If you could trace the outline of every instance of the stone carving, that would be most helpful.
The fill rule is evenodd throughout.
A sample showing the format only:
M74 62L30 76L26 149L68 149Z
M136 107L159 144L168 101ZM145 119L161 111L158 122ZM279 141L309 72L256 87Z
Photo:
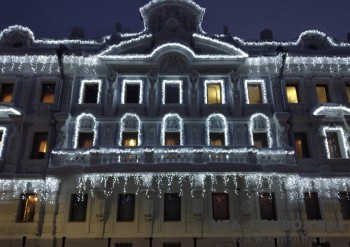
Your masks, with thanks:
M221 118L217 117L213 117L210 121L210 130L214 130L212 131L219 130L223 130L224 126L223 121Z
M150 84L149 91L150 102L153 102L155 98L156 92L156 84L158 77L158 73L157 75L156 71L153 70L148 73L148 80Z
M138 125L138 120L134 117L130 116L125 119L124 118L123 126L124 124L124 128L129 129L137 129Z
M81 119L80 122L80 129L83 130L92 130L94 128L95 124L93 119L89 117L85 117Z
M167 130L176 130L180 129L180 126L179 119L175 117L169 117L166 121L166 122L165 126Z
M187 72L187 68L186 64L180 56L178 56L172 55L174 56L168 56L161 62L160 71L163 74L186 74Z
M300 44L302 49L318 50L322 50L327 49L329 45L327 40L326 37L319 34L314 33L310 33L306 35L304 35L301 39L301 44Z
M257 117L253 120L254 122L253 126L254 130L263 131L261 130L266 130L266 122L264 118L263 117L259 117L259 116Z

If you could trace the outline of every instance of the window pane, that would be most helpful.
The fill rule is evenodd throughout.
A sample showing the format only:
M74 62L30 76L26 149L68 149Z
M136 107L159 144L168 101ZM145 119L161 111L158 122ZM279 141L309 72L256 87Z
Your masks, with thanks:
M85 221L86 219L86 213L87 207L88 195L86 194L72 194L71 196L70 213L69 220L72 221Z
M94 134L91 132L80 132L78 138L78 148L89 148L93 146L93 142Z
M165 146L175 146L180 145L180 133L178 132L166 132L165 135Z
M342 158L341 152L338 140L338 136L337 132L327 132L326 135L327 139L328 149L330 154L330 158Z
M140 85L136 84L128 84L130 85L126 85L125 102L126 103L139 103L140 87Z
M305 192L304 195L304 200L306 209L307 219L310 220L321 220L321 215L320 210L318 197L318 193L316 192Z
M207 87L207 103L210 104L221 104L221 85L219 84L208 84Z
M138 144L138 133L136 132L123 132L123 136L122 143L123 146L127 146L131 147L139 145Z
M177 84L168 84L166 85L165 86L165 103L168 104L178 104L180 100L180 94L179 85Z
M12 102L12 98L13 94L14 84L10 83L8 84L3 84L1 85L0 102L7 103Z
M92 83L94 84L85 84L84 97L84 103L97 103L98 89L98 84Z
M348 100L350 103L350 85L348 85L347 84L346 89Z
M277 220L276 214L275 203L275 198L274 193L262 192L264 193L259 193L259 199L260 211L261 219L264 220Z
M165 193L164 196L164 221L181 221L181 198L179 194L177 193Z
M34 134L33 143L31 157L31 159L44 159L47 149L47 140L48 134L46 133L36 133Z
M17 220L17 221L22 222L33 222L34 220L35 211L36 203L38 199L36 194L22 194L21 196L18 213Z
M309 154L308 150L306 134L304 133L294 133L294 139L295 153L297 158L309 158Z
M268 147L267 136L267 134L265 133L253 133L254 146L255 146L259 148Z
M263 103L262 97L261 86L258 84L249 84L248 86L248 90L249 104L259 104Z
M318 100L319 103L325 103L329 102L328 92L327 91L327 87L323 85L317 85L316 88Z
M117 220L120 221L134 221L135 201L135 194L119 194L118 205L118 211Z
M350 220L350 192L339 192L339 200L343 217L344 220Z
M229 215L228 198L228 194L226 193L213 193L212 196L212 201L213 219L216 220L229 220Z
M298 103L299 101L297 89L297 86L293 85L287 85L286 88L287 97L288 103Z
M42 85L42 89L41 102L44 103L52 103L54 102L55 90L55 84L51 83L46 83Z
M210 146L224 146L225 144L225 138L224 133L210 133Z

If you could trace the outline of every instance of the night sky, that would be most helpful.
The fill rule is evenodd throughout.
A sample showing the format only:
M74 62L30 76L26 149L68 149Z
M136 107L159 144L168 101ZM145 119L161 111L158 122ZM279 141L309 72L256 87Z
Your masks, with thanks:
M195 0L199 5L206 8L206 13L202 29L211 34L222 34L223 26L227 25L231 34L247 40L257 40L262 29L269 28L273 31L274 39L279 40L289 40L296 39L301 32L308 29L317 29L332 37L345 41L347 33L350 32L350 0L227 0ZM85 38L90 39L100 38L113 32L117 22L122 23L123 28L136 32L142 31L143 26L138 9L149 1L147 0L18 0L2 0L0 10L0 31L11 25L17 24L29 27L34 33L36 38L69 38L72 26L81 26L85 31Z

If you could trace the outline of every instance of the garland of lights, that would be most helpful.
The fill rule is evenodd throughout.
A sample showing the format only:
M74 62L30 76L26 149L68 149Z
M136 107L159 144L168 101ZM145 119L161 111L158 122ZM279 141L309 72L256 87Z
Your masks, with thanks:
M140 80L128 80L124 79L122 83L121 99L121 103L124 104L125 104L125 100L126 88L127 85L139 85L140 89L139 96L139 104L142 104L143 102L143 81L139 79Z
M2 133L2 136L0 142L0 155L1 159L3 157L3 153L5 144L5 142L7 135L7 128L2 126L0 126L0 133Z
M98 123L93 115L89 113L83 113L79 115L76 120L75 129L73 140L73 148L77 149L78 143L79 134L81 131L80 129L81 125L81 121L85 118L90 118L93 120L94 126L92 132L93 130L93 146L97 145L96 144L97 137L98 133L97 128L98 130Z
M333 115L339 111L343 113L344 112L348 114L350 114L350 108L349 108L345 106L339 105L341 106L321 106L314 110L313 115L325 115L324 111L327 111L327 116L329 115Z
M22 115L20 111L17 110L12 107L8 107L8 106L1 105L0 108L0 112L4 112L10 115Z
M244 81L244 85L245 93L246 103L249 104L250 104L249 100L249 96L248 85L251 84L256 85L260 85L261 91L263 92L261 92L263 100L263 104L269 103L268 102L267 97L267 93L266 88L265 81L261 79L251 80L252 79L248 79Z
M271 148L273 144L273 139L271 133L271 126L269 118L265 115L261 113L254 113L250 118L249 129L250 141L251 145L254 145L254 138L253 133L257 131L254 130L254 122L256 118L263 118L265 122L266 126L264 133L266 133L268 138L268 147Z
M81 83L79 94L79 104L83 104L85 99L84 99L86 84L97 84L98 86L97 100L97 104L101 103L101 99L102 85L102 80L100 79L96 79L92 80L82 80Z
M219 113L214 113L210 115L209 115L207 119L206 120L206 141L208 146L210 146L210 140L211 124L211 120L214 118L219 118L221 119L224 126L223 125L223 129L225 140L225 146L229 146L228 128L227 123L225 116Z
M167 130L166 127L166 122L168 118L176 118L178 122L179 126L179 130L178 131L180 134L180 145L183 146L184 144L184 136L183 131L184 133L183 126L183 121L181 117L178 114L174 113L168 113L163 117L161 131L161 145L165 146L165 134ZM171 131L173 131L172 129Z
M137 121L137 125L136 130L138 134L138 146L140 146L142 142L141 133L141 121L138 115L133 113L125 113L121 119L121 126L119 134L119 140L118 145L121 146L122 146L122 136L124 131L128 131L129 129L126 128L126 125L125 120L128 118L135 118Z
M165 94L166 85L178 85L179 89L179 104L182 104L183 102L183 81L181 80L163 80L162 87L162 104L166 104L166 92Z
M341 156L348 159L349 157L348 153L349 149L344 129L341 127L328 127L326 126L322 128L322 134L324 138L324 144L326 148L327 158L331 160L331 156L328 144L327 136L327 132L336 132L339 139L340 144L341 148Z
M222 80L205 80L204 83L204 91L205 89L204 96L204 103L207 104L208 104L208 97L207 92L208 94L208 89L207 89L209 84L220 84L221 90L221 104L226 104L225 94L225 90L224 81Z

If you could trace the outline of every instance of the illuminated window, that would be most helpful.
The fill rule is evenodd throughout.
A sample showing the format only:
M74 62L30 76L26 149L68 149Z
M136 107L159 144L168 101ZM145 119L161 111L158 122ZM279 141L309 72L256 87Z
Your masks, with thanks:
M321 216L319 204L318 193L316 192L305 192L304 195L304 199L307 217L308 220L321 220Z
M254 145L255 146L258 148L263 148L268 147L267 134L265 133L253 133L253 137Z
M165 104L182 104L183 99L182 98L182 81L180 80L164 80L163 83L162 88L163 92L162 93L162 103Z
M340 204L343 217L344 220L350 220L350 192L339 192L338 194L339 202Z
M350 101L350 85L347 85L346 88L347 96L349 103Z
M288 103L299 103L298 90L296 85L287 85L286 87L286 91Z
M208 84L207 86L207 90L208 104L221 104L221 88L220 84Z
M330 153L330 158L342 158L342 155L339 143L338 137L338 133L334 131L334 132L329 131L331 132L326 132L326 136L327 140L329 155Z
M259 199L260 211L260 215L262 220L277 220L276 214L275 201L275 197L274 193L264 192L260 193L259 194Z
M79 132L78 140L78 144L77 148L89 148L93 146L93 142L94 134L93 132Z
M20 200L17 218L18 223L19 222L33 222L34 220L36 204L38 198L36 194L22 194Z
M165 135L165 146L176 146L180 145L180 133L178 132L166 132Z
M178 114L173 113L169 113L164 116L162 122L161 144L161 145L168 146L172 146L183 145L183 122L181 118Z
M45 83L43 84L42 85L41 98L40 102L45 103L54 103L55 89L55 84L51 83Z
M0 98L0 102L7 103L8 103L12 102L13 94L14 84L12 83L3 83L5 84L1 84Z
M122 145L125 146L133 147L134 146L138 146L138 133L136 132L123 132L122 141Z
M318 101L320 103L325 103L329 102L329 98L328 94L327 87L326 85L316 85L316 89Z
M135 194L119 194L118 203L118 209L117 220L120 221L134 221L135 203Z
M97 103L98 101L98 93L99 87L98 83L88 83L84 85L84 90L83 103Z
M224 146L225 144L225 137L224 133L215 133L211 132L210 135L210 146Z
M138 84L127 84L125 90L126 90L125 95L125 103L139 103L140 91L140 85Z
M31 157L31 159L44 159L47 150L47 146L48 142L47 143L48 134L43 132L44 133L39 132L34 134L32 150Z
M76 222L81 222L86 220L86 213L87 209L88 195L86 194L72 194L71 197L70 206L69 221Z
M308 146L307 141L306 134L304 133L294 133L294 140L295 154L297 158L309 158Z
M248 86L248 90L249 104L259 104L263 103L261 88L261 85L259 84L249 84Z
M181 221L181 198L179 193L165 193L164 196L164 221Z
M228 194L226 193L213 193L212 196L212 203L213 219L217 221L218 220L229 220L229 209Z

